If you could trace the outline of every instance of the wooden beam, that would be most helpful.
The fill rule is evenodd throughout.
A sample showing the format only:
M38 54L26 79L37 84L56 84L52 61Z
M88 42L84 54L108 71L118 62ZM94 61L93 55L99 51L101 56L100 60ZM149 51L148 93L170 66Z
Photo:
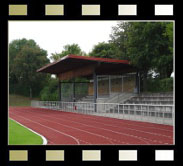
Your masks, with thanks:
M57 76L61 82L62 79L63 80L69 80L73 78L83 76L92 75L95 69L96 65L90 65L88 66L84 66L83 68L83 66L74 70L65 72L63 73L58 74Z

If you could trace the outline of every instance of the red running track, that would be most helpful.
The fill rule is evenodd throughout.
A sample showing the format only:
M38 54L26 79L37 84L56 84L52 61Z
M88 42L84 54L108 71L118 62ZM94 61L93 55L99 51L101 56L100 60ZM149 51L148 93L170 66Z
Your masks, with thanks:
M44 136L47 140L49 144L57 144L64 145L69 144L71 145L76 144L103 145L107 145L111 144L116 145L156 145L173 144L173 126L142 122L125 120L118 119L98 116L67 112L51 110L49 109L26 107L10 107L9 112L9 117L13 119L27 127L39 133Z

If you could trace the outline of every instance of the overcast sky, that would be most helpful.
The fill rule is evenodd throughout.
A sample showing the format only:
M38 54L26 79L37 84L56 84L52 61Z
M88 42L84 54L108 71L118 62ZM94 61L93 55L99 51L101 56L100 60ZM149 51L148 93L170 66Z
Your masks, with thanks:
M94 45L104 41L106 42L110 39L109 36L111 34L112 30L112 26L116 26L117 25L117 21L9 21L9 42L13 41L12 40L25 38L28 39L34 39L39 46L44 49L48 51L48 55L51 56L51 53L59 53L63 50L63 46L67 44L71 44L76 43L81 47L82 51L86 52L87 53L91 51Z

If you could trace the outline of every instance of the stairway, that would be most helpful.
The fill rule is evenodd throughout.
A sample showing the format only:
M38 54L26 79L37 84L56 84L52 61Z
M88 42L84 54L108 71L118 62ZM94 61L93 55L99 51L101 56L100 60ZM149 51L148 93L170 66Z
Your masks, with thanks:
M136 96L136 94L132 93L113 93L109 95L103 95L98 98L97 99L97 103L122 103L128 99L134 96ZM95 96L88 96L90 95L86 96L77 101L78 102L84 102L93 103L94 97Z

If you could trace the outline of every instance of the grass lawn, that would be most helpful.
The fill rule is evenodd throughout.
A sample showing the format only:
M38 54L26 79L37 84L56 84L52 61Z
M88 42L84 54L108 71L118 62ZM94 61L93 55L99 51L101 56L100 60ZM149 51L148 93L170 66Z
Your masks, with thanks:
M43 142L42 138L29 130L20 125L14 121L10 119L9 120L9 145L41 145Z
M31 106L31 100L37 100L35 99L31 99L28 97L26 97L18 95L11 95L10 93L9 98L9 106Z

